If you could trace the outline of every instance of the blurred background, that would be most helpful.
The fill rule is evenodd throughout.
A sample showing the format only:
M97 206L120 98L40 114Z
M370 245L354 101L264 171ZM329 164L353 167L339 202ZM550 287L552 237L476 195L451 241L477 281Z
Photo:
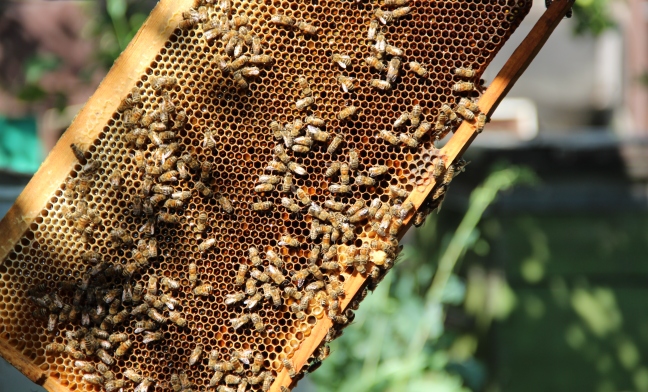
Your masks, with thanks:
M640 0L576 0L573 17L563 21L465 156L472 164L453 183L440 214L431 215L424 226L407 234L402 260L374 293L370 294L343 336L331 345L331 358L299 384L298 392L365 391L499 392L504 391L648 391L648 78L648 2ZM127 0L83 1L0 1L0 217L4 214L142 23L156 2ZM544 3L537 0L530 14L483 76L490 82L545 9ZM5 362L0 361L0 391L42 391Z

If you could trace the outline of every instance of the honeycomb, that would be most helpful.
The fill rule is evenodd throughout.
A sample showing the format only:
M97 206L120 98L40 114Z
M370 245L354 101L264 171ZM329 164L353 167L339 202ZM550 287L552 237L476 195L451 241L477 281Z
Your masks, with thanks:
M92 144L75 146L78 163L0 266L0 338L68 390L204 390L211 388L221 391L268 390L284 368L296 383L304 371L313 371L328 354L327 346L353 318L352 311L394 262L402 219L415 213L417 224L440 202L453 173L446 172L434 142L459 126L461 118L441 120L448 115L462 112L469 103L459 106L460 99L477 100L483 87L480 75L532 6L530 0L432 1L362 1L320 0L311 2L239 0L202 4L184 14L183 20ZM335 325L305 367L290 360L321 319L331 318ZM339 306L344 281L358 273L368 276L368 282L346 311ZM419 212L408 210L407 193L442 178L429 201ZM426 124L432 129L417 136L418 123ZM448 170L462 171L461 163ZM393 125L402 114L402 126ZM252 60L267 55L273 60Z

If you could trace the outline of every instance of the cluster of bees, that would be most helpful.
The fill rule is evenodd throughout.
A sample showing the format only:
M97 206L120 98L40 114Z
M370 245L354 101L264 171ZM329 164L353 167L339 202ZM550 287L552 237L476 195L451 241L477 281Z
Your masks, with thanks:
M186 327L186 321L178 310L179 302L171 293L181 287L178 281L165 277L159 280L161 290L159 290L157 277L151 276L145 288L139 283L132 285L130 277L121 264L114 264L101 261L101 256L94 252L84 252L81 259L95 265L89 267L78 282L62 282L59 286L59 291L49 292L43 284L30 289L29 298L39 307L34 313L35 317L48 319L47 328L49 332L56 333L58 325L70 322L80 322L81 327L74 331L65 332L66 344L53 342L46 346L46 352L60 354L65 353L75 360L74 365L84 373L83 380L94 385L101 385L108 392L119 390L130 382L135 383L135 392L143 392L156 383L153 378L144 376L132 369L128 369L122 374L123 378L117 378L111 369L116 361L127 356L133 344L132 337L125 333L116 331L120 326L127 325L132 318L136 318L134 334L143 333L143 344L157 342L163 339L163 333L158 329L169 321L180 327ZM67 294L71 294L72 302L66 302Z
M269 127L275 141L272 158L254 189L260 200L250 204L250 209L261 214L276 207L263 197L276 190L282 192L281 208L296 216L308 215L311 222L308 235L311 245L306 245L286 230L275 247L247 248L247 261L238 265L234 282L237 291L226 295L223 303L239 312L229 323L234 332L249 329L263 336L270 329L259 311L265 302L277 309L288 309L302 322L315 311L324 312L334 324L299 374L289 356L279 357L292 380L299 378L304 371L314 371L329 354L329 343L343 333L368 291L373 290L394 264L401 249L397 235L410 216L417 227L423 224L428 213L440 207L451 180L467 165L463 159L447 168L443 157L436 153L431 174L437 185L417 212L407 190L391 185L387 197L344 203L335 199L353 194L353 187L372 187L392 174L388 165L362 166L359 151L353 148L326 168L330 198L320 205L303 188L294 185L294 178L308 176L308 169L297 163L293 156L310 153L315 143L326 143L326 152L335 157L345 139L327 130L326 121L312 112L316 97L305 77L297 79L300 95L294 107L306 116L282 125L274 120ZM84 252L80 258L89 265L79 282L62 282L59 291L49 293L45 287L34 287L29 296L38 307L34 316L47 319L47 329L53 333L59 324L80 320L81 328L65 334L66 343L50 343L47 352L65 353L75 360L74 365L82 370L84 381L114 392L134 382L136 392L147 391L157 381L128 368L119 378L110 370L116 359L126 357L136 338L116 329L136 318L134 334L142 334L142 344L159 343L164 339L160 327L170 322L181 328L188 327L173 293L181 287L178 281L151 275L145 286L133 280L157 258L156 225L173 225L181 222L177 212L194 194L215 199L224 214L235 214L235 208L227 196L211 189L212 163L199 158L176 141L176 134L188 122L187 114L174 102L169 91L176 88L177 80L167 75L149 79L158 107L144 112L139 89L135 88L118 107L126 131L122 139L133 148L133 157L141 187L131 198L132 214L145 220L135 235L119 227L109 230L109 244L132 255L124 265L105 262L97 252ZM202 25L202 36L208 46L221 39L224 52L213 57L222 74L231 75L238 88L247 89L249 79L260 75L259 66L271 65L274 59L262 53L262 40L250 32L246 15L232 16L230 0L218 0L222 13L209 18L208 8L215 1L199 0L195 8L185 12L179 27L186 30ZM202 366L214 373L208 384L219 392L244 392L253 387L268 392L277 374L266 367L263 353L246 350L204 352L204 346L196 342L189 357L188 366ZM393 131L381 130L378 136L392 145L416 149L428 133L434 141L442 138L462 120L474 121L479 133L487 120L473 99L464 96L453 108L443 104L434 123L425 121L422 106L416 105L393 121ZM400 76L404 51L388 43L380 27L411 13L408 0L383 0L384 9L376 9L369 27L370 55L363 60L373 69L386 73L386 79L372 79L369 84L380 91L390 91ZM72 151L83 166L78 177L66 181L65 197L77 203L63 210L65 218L72 222L83 243L88 243L101 223L99 216L85 201L95 174L103 167L99 161L87 160L85 148L72 144ZM354 271L366 277L368 282L343 311L340 304L345 294L340 274ZM320 30L307 22L276 13L269 22L314 38ZM335 52L330 59L341 71L336 79L344 93L354 92L356 80L342 73L352 64L351 56ZM453 73L462 80L453 86L454 92L470 94L475 90L475 70L459 67ZM194 296L211 296L213 285L199 280L196 263L190 262L187 274ZM175 372L164 386L174 391L190 391L195 387L184 371ZM286 266L290 253L307 254L307 264L288 273ZM114 168L108 182L114 192L120 192L124 173ZM201 211L192 228L201 236L208 228L208 215ZM204 131L202 146L205 151L216 149L215 131ZM349 104L335 115L342 122L357 114L358 107ZM206 237L196 246L199 252L210 252L217 240ZM426 68L417 62L409 62L409 69L423 79L429 74ZM196 178L194 192L178 190L175 184ZM366 237L356 238L360 227L371 227Z
M209 18L206 6L211 4L211 1L199 1L196 9L192 9L183 13L184 20L179 24L182 29L190 29L202 23L203 37L207 45L211 45L220 38L224 45L223 49L224 53L214 56L214 60L223 74L230 74L239 89L247 89L249 85L249 80L260 75L260 66L266 66L272 64L273 60L271 56L262 53L263 45L262 39L251 32L249 26L249 18L245 15L231 15L232 8L230 0L220 0L219 4L222 13Z

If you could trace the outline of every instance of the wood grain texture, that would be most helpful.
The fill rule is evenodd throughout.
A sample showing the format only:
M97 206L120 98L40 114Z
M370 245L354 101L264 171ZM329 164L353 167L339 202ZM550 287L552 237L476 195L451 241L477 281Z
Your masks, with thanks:
M120 102L127 95L149 66L171 35L182 18L181 12L193 6L193 0L161 0L153 10L149 17L125 50L116 61L107 75L45 160L37 172L0 223L0 260L4 260L17 242L22 238L33 221L37 218L72 170L78 163L70 148L71 143L86 145L93 143L116 110ZM57 392L70 390L55 379L47 377L39 367L4 340L0 339L0 355L33 381L44 386L48 390Z
M535 57L572 5L575 0L556 0L540 18L531 31L505 64L491 84L479 100L480 111L491 116L499 104ZM446 157L445 162L446 168L455 163L462 155L477 135L474 123L464 121L448 142L441 150L441 155ZM332 326L332 322L325 314L314 327L310 335L302 343L293 356L293 363L297 372L301 369L325 337ZM362 287L366 280L362 275L355 273L345 283L345 298L340 304L343 311L353 297ZM422 190L415 189L406 200L413 202L416 210L420 208L437 183L433 180ZM292 381L284 368L278 376L270 392L280 392L281 386L289 386ZM412 224L412 219L415 213L410 213L403 225L398 238L403 236Z

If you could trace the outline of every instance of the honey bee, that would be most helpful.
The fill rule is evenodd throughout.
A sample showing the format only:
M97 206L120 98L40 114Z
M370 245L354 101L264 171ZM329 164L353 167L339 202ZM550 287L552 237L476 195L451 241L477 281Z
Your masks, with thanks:
M336 135L332 140L327 149L327 151L330 155L334 154L341 144L343 140L339 135Z
M94 161L90 161L85 164L82 168L81 173L83 175L88 175L93 173L97 171L101 166L101 162L96 160Z
M359 175L355 177L355 184L359 186L371 186L375 185L375 179L367 176Z
M260 184L255 186L254 188L254 192L258 193L271 192L275 189L274 185L269 183L264 183L266 184Z
M296 101L295 105L298 110L303 110L314 104L315 101L313 97L305 97Z
M190 29L197 25L199 23L204 21L207 17L206 12L200 12L194 9L191 9L182 13L183 19L179 25L180 28L185 30ZM155 90L159 90L162 86L155 88Z
M398 77L401 65L401 59L398 57L393 57L388 64L387 75L386 77L388 82L394 83ZM378 86L373 86L376 87Z
M137 88L133 88L133 89L128 97L121 101L119 106L117 110L122 112L130 108L131 108L141 101L141 97L140 93L135 89Z
M273 204L273 203L269 201L264 201L266 202L260 202L252 203L252 210L257 212L268 211L272 208Z
M404 51L401 49L389 44L388 43L385 47L385 53L386 53L391 56L399 57L399 58L404 56Z
M287 168L292 172L297 175L301 175L303 176L307 174L307 170L303 167L294 162L290 162L287 164Z
M158 323L160 324L164 324L167 322L167 318L165 317L155 309L154 308L150 308L147 313L147 314L153 321Z
M404 112L396 119L393 125L393 128L399 128L405 125L406 121L409 119L409 113L405 112Z
M249 57L248 62L249 64L260 65L266 65L271 64L273 60L271 56L267 55L253 55Z
M275 160L271 160L265 170L268 171L273 171L281 173L285 173L288 169L283 163Z
M225 303L227 305L233 305L244 300L246 296L246 293L242 292L239 293L229 294L226 296Z
M249 296L253 296L256 294L257 290L256 283L258 282L253 278L249 278L245 283L245 293Z
M163 287L164 285L167 289L172 290L178 290L180 287L180 283L177 281L173 279L167 277L163 277L160 282Z
M316 127L310 126L308 126L308 131L309 135L311 135L314 140L321 142L326 142L330 138L330 134L327 132L325 132L320 129ZM294 141L299 144L298 138Z
M303 21L301 21L297 23L297 28L303 33L309 35L317 35L319 31L319 28Z
M123 376L128 379L136 383L138 383L142 381L143 380L143 376L136 372L135 370L131 369L127 369L123 372Z
M273 249L269 249L266 253L266 258L273 264L279 268L283 267L283 260Z
M258 332L264 332L266 328L261 317L256 313L252 313L250 316L250 319L253 325L255 330Z
M351 57L347 55L336 53L335 53L331 56L331 60L335 63L336 63L342 68L346 69L351 63Z
M278 309L281 305L281 293L279 289L271 286L268 283L267 288L267 294L264 294L264 296L268 297L272 300L273 306Z
M482 113L479 113L477 117L476 124L476 133L481 133L483 130L487 121L487 117L486 114Z
M462 117L467 120L473 120L475 116L473 112L469 110L464 106L458 104L455 108L455 112Z
M284 275L273 265L269 265L268 268L268 274L273 280L277 285L281 285L286 279Z
M357 200L346 212L348 216L354 215L356 213L361 209L365 207L365 203L364 201L360 199L361 200Z
M340 170L341 164L340 162L332 162L326 170L325 173L325 177L329 177L328 178L332 177Z
M393 18L397 19L400 18L401 18L407 15L411 12L411 8L407 6L403 6L405 7L400 7L396 9L392 12Z
M398 212L397 217L402 220L404 220L412 209L414 208L414 204L410 201L406 201L400 208Z
M203 347L201 344L197 344L195 348L192 351L189 357L189 365L191 366L195 364L199 361L203 351Z
M340 84L342 88L342 90L346 93L351 92L355 89L355 85L354 84L355 78L349 77L342 75L337 76L337 80ZM350 63L350 59L349 57L349 61Z
M469 99L465 98L461 98L458 105L464 107L470 111L474 113L476 113L480 111L478 104Z
M250 56L244 55L239 57L235 60L230 63L227 67L230 72L234 72L233 76L235 80L240 84L239 88L247 88L247 83L243 76L242 71L238 71L245 66L248 62Z
M202 182L201 181L197 181L194 186L195 189L200 192L203 196L207 197L211 197L213 194L213 192L210 187L206 185Z
M382 10L379 8L374 11L374 16L384 25L388 24L389 23L393 20L393 16L392 12L384 10Z
M235 71L233 75L234 80L236 84L239 89L244 90L248 88L248 83L241 73L241 71ZM235 62L231 63L234 64Z
M376 88L377 90L384 91L388 91L391 89L391 85L389 81L386 81L378 79L372 79L370 82L370 86Z
M298 248L300 244L298 240L294 238L289 235L283 235L280 240L278 244L280 246L284 246Z
M320 249L321 249L319 245L315 245L311 250L309 253L308 260L308 261L310 264L314 264L318 261L320 254Z
M177 83L177 79L173 77L164 76L160 76L160 77L153 78L151 81L151 86L155 91L159 91L163 88L169 88L174 87Z
M239 329L250 321L250 315L248 314L244 314L239 317L230 319L230 323L231 325L235 331Z
M418 147L418 140L402 132L399 136L399 141L407 146L411 148L415 148Z
M106 390L106 392L113 392L122 389L125 385L125 381L123 380L113 379L109 380L104 376L106 380L104 387Z
M452 87L452 90L456 92L463 92L470 91L474 90L474 83L470 82L457 82L459 83L455 83Z
M333 184L329 186L329 191L334 194L343 193L350 193L351 191L351 187L350 185L338 184Z
M123 116L123 122L125 127L129 128L133 128L135 127L142 117L142 112L139 108L134 108L129 110L124 111Z
M220 195L217 200L221 208L228 214L233 214L234 212L234 208L231 202L228 198L223 195Z
M456 120L457 116L455 112L446 104L443 104L440 109L439 120L439 121L443 119L443 124L444 126L446 121L452 121Z
M300 76L297 81L297 83L299 87L302 91L302 96L305 97L312 96L312 91L306 78L302 76Z
M295 25L295 20L289 16L285 15L277 14L279 15L274 15L270 18L270 22L276 24L289 27Z
M315 203L312 203L308 210L308 213L321 220L324 221L328 220L330 214L325 210L321 208L322 207Z
M348 166L349 166L351 170L357 170L359 165L359 154L357 150L355 149L350 149L349 152L349 161Z
M133 241L131 237L125 230L121 229L114 229L110 232L112 243L113 241L113 247L118 247L124 245L128 246L132 245Z
M345 185L349 185L349 180L350 182L349 175L349 168L350 164L344 163L340 166L340 183L344 184ZM354 150L350 150L349 153L349 161L351 161L351 159L352 151L356 151Z
M284 147L280 144L277 144L273 149L274 154L275 154L279 160L285 164L289 163L290 162L290 158L285 151Z
M409 192L396 186L392 185L390 185L389 190L392 195L396 198L405 199L409 196Z
M293 365L290 361L289 359L283 359L282 361L283 365L288 372L289 377L291 378L295 378L297 373L296 372Z
M445 169L445 164L443 158L439 157L433 160L432 175L435 178L439 178L442 174Z
M249 21L247 15L243 14L241 15L237 15L232 18L230 22L231 27L235 30L242 26L248 25Z
M125 355L128 350L132 347L132 341L130 340L126 340L119 345L115 351L115 356L117 357L121 357Z
M125 333L114 333L110 335L109 334L108 340L109 342L114 344L116 343L120 343L125 341L128 340L128 335Z
M337 118L340 120L345 120L352 116L356 114L357 110L357 107L353 106L348 106L344 108L337 114Z
M204 284L198 286L194 288L193 293L198 296L209 296L212 290L212 286L208 284Z
M262 42L260 37L254 36L252 39L251 53L254 55L260 55L262 50Z
M260 72L259 68L255 67L243 67L240 71L242 76L248 78L259 76Z
M149 390L150 386L152 386L155 381L154 379L150 378L145 378L142 382L135 387L134 392L146 392Z
M380 59L382 57L386 50L388 44L385 35L381 32L379 33L378 33L376 37L376 41L373 47L371 47L372 52Z
M262 391L265 392L269 391L274 380L274 378L270 372L265 372L265 373L262 386Z
M76 144L73 143L69 145L73 153L77 159L80 163L84 163L86 162L86 158L85 153L86 153L85 149L80 146Z
M104 379L101 375L97 374L84 374L82 378L85 381L90 384L103 386L105 380Z
M199 243L198 250L201 252L205 252L211 248L213 247L216 242L217 241L213 238L209 238L211 239L207 239L200 244Z
M163 206L163 207L171 209L183 208L183 202L179 200L168 199L170 200L166 200Z
M160 340L163 338L163 334L160 332L156 332L146 331L143 338L142 343L146 344Z
M64 345L60 343L49 343L45 348L46 352L63 353L65 350L65 345Z
M247 264L240 264L237 273L235 280L235 285L237 286L241 286L243 285L245 281L245 277L249 268Z
M179 222L179 217L175 215L168 213L160 213L158 216L158 221L171 224L175 224Z
M280 123L276 121L272 121L270 125L271 130L275 138L275 140L279 141L283 138L282 133L284 130Z
M419 125L421 120L422 110L421 106L417 104L413 108L411 112L412 113L409 113L408 117L410 120L411 125L414 127L418 127Z
M389 143L395 146L399 145L400 141L398 137L392 133L386 130L381 130L379 136L383 139Z
M284 196L281 200L281 204L292 213L298 213L301 209L301 207L291 199Z
M460 67L454 69L454 74L460 77L465 78L471 78L475 76L477 72L470 67Z
M239 293L229 294L226 296L225 303L227 305L233 305L239 302L244 300L246 296L246 293L242 292Z
M423 121L418 127L415 131L413 137L414 139L419 140L425 136L430 130L431 128L431 124L425 121Z

